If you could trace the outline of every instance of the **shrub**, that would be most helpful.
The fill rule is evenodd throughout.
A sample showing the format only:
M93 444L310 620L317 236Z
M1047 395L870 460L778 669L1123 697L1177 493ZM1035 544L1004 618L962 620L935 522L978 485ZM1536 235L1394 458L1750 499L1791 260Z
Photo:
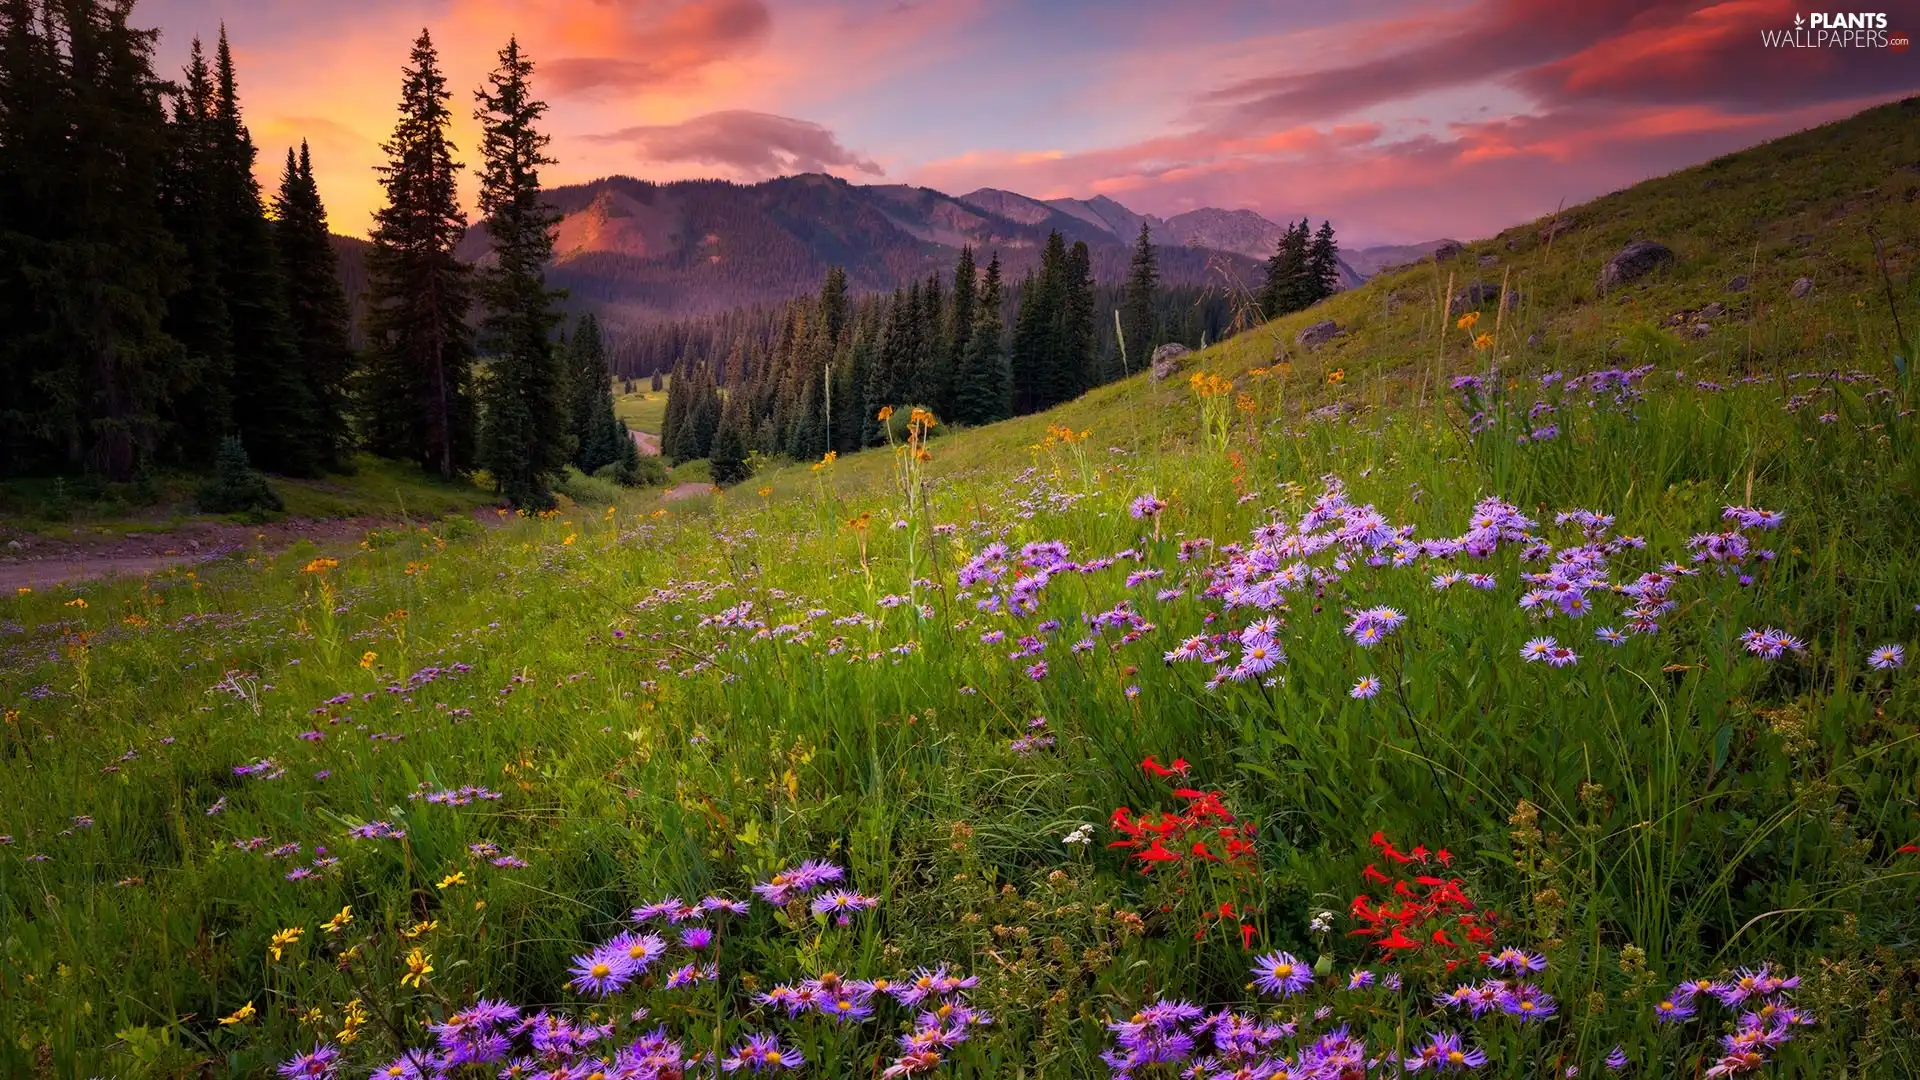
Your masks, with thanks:
M263 474L252 468L248 455L240 438L229 436L223 440L215 458L213 474L200 487L197 494L198 507L204 512L215 513L276 512L285 508Z

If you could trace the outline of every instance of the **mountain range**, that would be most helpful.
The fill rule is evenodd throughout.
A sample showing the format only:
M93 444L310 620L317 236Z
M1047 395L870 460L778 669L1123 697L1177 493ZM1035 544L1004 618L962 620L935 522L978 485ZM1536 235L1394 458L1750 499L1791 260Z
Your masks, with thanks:
M1151 229L1163 282L1253 290L1286 228L1248 209L1200 208L1166 218L1138 214L1109 197L1043 200L987 187L957 196L910 185L857 185L825 174L800 174L747 185L709 179L661 184L619 175L548 190L548 202L561 214L550 284L569 290L569 308L596 311L614 324L650 322L781 301L815 290L829 265L843 266L855 292L892 290L936 271L949 274L960 247L970 243L981 255L998 252L1009 283L1036 267L1049 232L1088 244L1097 281L1123 281L1142 223ZM1380 267L1416 258L1435 244L1342 252L1342 287L1355 286ZM338 238L343 277L356 298L364 285L364 241ZM460 246L462 256L477 263L487 259L487 235L475 225Z

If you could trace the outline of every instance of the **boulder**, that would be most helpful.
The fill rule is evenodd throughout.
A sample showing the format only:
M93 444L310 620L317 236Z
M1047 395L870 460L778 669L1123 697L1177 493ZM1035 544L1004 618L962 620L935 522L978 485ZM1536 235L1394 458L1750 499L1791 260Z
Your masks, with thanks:
M1175 343L1159 345L1152 353L1150 363L1151 377L1152 381L1163 381L1177 373L1185 364L1191 351L1187 346Z
M1675 259L1674 253L1664 245L1652 241L1638 240L1628 244L1606 263L1599 276L1598 289L1603 295L1612 289L1633 282Z
M1489 254L1480 256L1478 260L1478 265L1482 267L1490 267L1498 264L1499 260L1497 256Z
M1573 219L1566 217L1557 217L1539 231L1538 237L1541 243L1549 243L1558 236L1570 231L1574 226Z
M1497 285L1486 283L1476 283L1456 292L1449 304L1449 316L1456 316L1467 311L1483 309L1496 306L1499 302L1500 290ZM1506 297L1507 310L1514 310L1522 299L1519 291L1509 290Z
M1711 324L1704 322L1696 322L1689 329L1690 335L1695 338L1702 338L1708 336L1712 330Z
M1312 324L1300 331L1295 340L1297 345L1308 348L1314 347L1341 336L1344 332L1334 320L1323 320Z
M1719 317L1725 313L1727 307L1719 301L1714 301L1702 308L1697 314L1701 320L1707 320Z
M1745 275L1738 275L1728 281L1726 287L1727 291L1736 293L1746 291L1750 285L1750 279Z
M1441 244L1432 251L1431 258L1433 262L1440 263L1459 255L1464 249L1464 245L1454 241L1448 241Z
M1797 299L1807 296L1814 288L1814 282L1809 277L1801 277L1792 284L1789 291L1790 296Z

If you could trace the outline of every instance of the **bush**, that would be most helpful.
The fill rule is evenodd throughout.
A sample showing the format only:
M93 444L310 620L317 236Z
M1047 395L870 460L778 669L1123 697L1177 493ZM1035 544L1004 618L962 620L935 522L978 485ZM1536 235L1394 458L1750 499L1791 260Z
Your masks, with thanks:
M641 456L636 454L622 461L603 466L592 474L594 478L610 480L629 488L663 486L667 479L668 471L663 460L656 456Z
M564 474L554 485L555 492L564 495L579 505L603 506L618 502L622 489L617 483L598 476L588 476L568 465Z
M213 474L199 487L196 503L204 513L263 513L281 511L284 505L263 474L252 468L247 452L239 438L230 436L223 440L215 460Z

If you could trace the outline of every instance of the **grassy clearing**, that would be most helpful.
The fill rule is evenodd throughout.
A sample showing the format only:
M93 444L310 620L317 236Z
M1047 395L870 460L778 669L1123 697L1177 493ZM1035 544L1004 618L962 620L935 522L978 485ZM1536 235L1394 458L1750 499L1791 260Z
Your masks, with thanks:
M663 388L656 392L649 389L650 380L634 380L635 392L624 393L625 380L615 379L615 415L627 423L630 428L656 435L661 434L667 399L667 386L671 380L663 378Z
M167 531L191 523L229 521L228 516L203 514L195 506L195 491L201 477L170 473L139 484L113 484L98 480L15 479L0 485L0 508L10 529L55 536L74 531L117 535ZM270 483L286 507L283 514L266 516L265 521L291 517L316 519L361 518L434 518L494 504L491 492L468 482L447 483L406 464L360 454L353 460L353 472L310 479L271 476Z
M1698 998L1699 1019L1664 1025L1655 1010L1683 977L1740 997L1739 969L1772 962L1799 987L1741 1001L1770 1039L1761 1076L1913 1076L1920 895L1920 712L1911 669L1881 650L1920 647L1916 394L1867 271L1846 278L1841 255L1806 256L1822 282L1800 307L1774 298L1700 339L1653 326L1727 270L1703 244L1662 277L1597 302L1581 290L1633 224L1601 202L1576 212L1593 243L1532 252L1525 301L1484 350L1435 308L1390 301L1436 274L1414 269L1208 351L1178 380L1113 384L1047 415L931 439L926 460L884 451L774 470L720 497L673 504L633 495L483 532L466 519L374 533L335 565L308 551L4 599L0 787L0 1071L8 1075L250 1076L323 1043L358 1075L417 1048L464 1051L438 1024L483 996L616 1029L575 1053L543 1026L544 1070L629 1050L657 1023L702 1077L752 1034L774 1034L818 1076L1092 1077L1123 1038L1177 1048L1192 1026L1155 1001L1176 997L1295 1027L1262 1052L1327 1065L1342 1025L1368 1049L1336 1075L1385 1075L1451 1031L1499 1077L1596 1076L1616 1047L1634 1076L1700 1076L1743 1011ZM829 859L872 910L815 914L775 876L805 859ZM742 918L633 923L631 911L666 897L746 896L768 882ZM979 980L906 1007L889 991L838 979L898 979L922 964ZM852 1023L759 998L777 986L806 987L876 1016ZM623 930L662 932L666 955L643 970L593 951ZM1505 977L1506 1004L1476 1018L1433 996ZM1290 345L1304 322L1330 314L1353 332L1313 353ZM1685 173L1615 199L1685 209ZM1251 987L1259 959L1283 951L1317 974L1303 990L1299 971ZM1876 228L1911 245L1913 204L1882 199ZM1545 961L1539 972L1490 971L1478 954L1510 946ZM1889 110L1850 122L1912 146ZM1751 205L1741 161L1709 167ZM942 1060L908 1059L896 1038L918 1032ZM618 989L606 1001L583 986L601 961ZM1788 999L1818 1022L1779 1028ZM1134 1067L1140 1078L1178 1075L1185 1062Z

